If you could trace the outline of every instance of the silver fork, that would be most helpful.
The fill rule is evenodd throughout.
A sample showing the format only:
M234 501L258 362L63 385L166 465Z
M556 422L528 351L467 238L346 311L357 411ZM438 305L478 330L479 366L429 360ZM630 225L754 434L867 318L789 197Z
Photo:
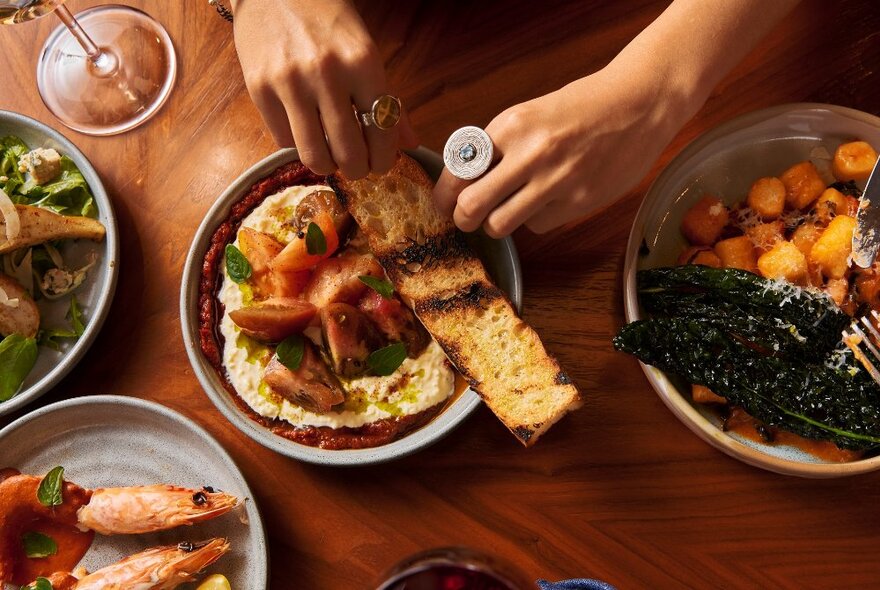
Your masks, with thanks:
M845 328L842 333L843 341L849 348L875 381L880 385L880 371L859 345L863 345L876 361L880 363L880 351L875 344L880 345L880 332L875 326L880 324L880 314L876 311L872 310L869 315L853 320L848 332ZM860 323L866 328L865 332L859 327Z

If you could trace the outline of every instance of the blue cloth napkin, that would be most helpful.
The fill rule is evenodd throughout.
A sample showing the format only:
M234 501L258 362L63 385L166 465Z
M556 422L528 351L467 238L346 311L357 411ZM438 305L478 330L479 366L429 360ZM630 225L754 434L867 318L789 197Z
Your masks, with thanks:
M582 578L578 579L565 580L557 582L549 582L545 580L538 580L537 583L540 590L616 590L613 586L605 582L599 580Z

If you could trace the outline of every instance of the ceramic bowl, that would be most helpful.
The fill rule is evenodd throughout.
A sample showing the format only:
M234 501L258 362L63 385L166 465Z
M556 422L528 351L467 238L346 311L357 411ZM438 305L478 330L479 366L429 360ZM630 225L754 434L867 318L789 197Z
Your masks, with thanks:
M0 416L13 411L33 401L57 384L80 360L94 341L109 311L117 280L119 251L117 226L111 203L98 174L80 150L60 133L35 120L16 113L0 110L0 137L11 135L19 136L31 149L39 147L52 148L72 159L84 176L93 193L98 211L98 218L106 228L106 237L100 244L84 240L66 241L62 250L66 261L77 267L84 265L88 252L98 251L98 263L89 271L86 281L74 292L86 318L85 332L75 342L63 341L59 351L40 346L38 360L17 394L9 400L0 403ZM69 297L64 297L55 301L39 300L42 326L65 328L69 324L66 315L69 308Z
M777 175L796 162L811 159L830 182L830 159L839 144L858 138L880 147L880 118L856 110L825 104L788 104L753 112L734 119L702 135L675 157L651 186L638 212L630 234L625 260L624 279L625 314L628 322L643 318L636 291L636 272L641 269L673 265L687 244L679 229L684 213L706 193L716 195L728 204L741 201L756 178ZM702 439L727 454L751 465L779 473L814 478L827 478L868 472L880 468L880 456L844 463L827 462L791 446L764 444L721 429L721 419L710 407L692 402L688 385L653 367L642 364L647 378L662 400L681 421Z
M476 393L469 389L426 425L389 444L365 449L329 450L303 445L276 435L252 420L238 408L214 369L201 352L198 337L198 287L202 263L211 235L219 224L225 220L231 207L259 180L265 177L282 165L298 159L296 149L283 149L264 159L245 172L226 189L207 213L195 236L186 261L181 291L181 317L184 341L193 368L202 386L215 405L234 426L259 443L277 452L295 459L318 464L341 466L373 464L400 458L432 444L450 432L481 403ZM494 240L475 234L475 246L498 284L509 296L518 309L521 304L522 292L521 273L517 254L512 239ZM409 152L434 179L438 177L443 165L439 155L423 148Z
M245 504L229 513L205 522L161 532L136 535L96 536L81 564L93 571L153 546L175 544L185 541L195 542L217 536L229 539L231 550L208 569L206 573L223 573L235 589L266 588L268 584L268 555L265 535L259 512L245 479L231 458L213 437L191 420L159 404L128 397L103 395L75 398L52 404L27 414L0 431L0 446L3 450L1 467L13 467L24 473L41 475L58 465L64 467L64 478L86 488L160 484L172 484L196 489L209 485L239 497Z

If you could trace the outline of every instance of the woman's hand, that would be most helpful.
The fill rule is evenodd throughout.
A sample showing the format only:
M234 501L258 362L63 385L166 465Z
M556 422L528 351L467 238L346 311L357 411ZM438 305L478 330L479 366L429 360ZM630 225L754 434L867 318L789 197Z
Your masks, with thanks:
M373 126L362 129L355 115L353 105L360 111L368 111L376 98L389 92L380 55L355 8L347 0L237 0L234 4L235 42L249 92L278 146L297 146L302 162L318 174L330 174L338 168L349 178L356 179L373 172L383 173L393 165L400 132L408 145L413 143L412 133L403 117L395 128L383 131Z
M445 169L433 194L442 211L453 213L456 224L464 231L473 231L482 225L490 236L504 237L522 224L539 233L598 212L638 184L679 129L698 110L722 77L784 17L799 0L740 0L736 2L706 2L702 0L675 0L662 15L644 30L604 69L543 97L512 107L494 119L486 128L497 153L495 165L484 176L470 183L453 178Z
M498 115L485 129L494 142L496 163L483 177L471 182L459 180L445 170L435 188L434 197L442 212L452 213L456 225L464 231L473 231L482 226L491 237L504 237L523 224L536 233L545 232L598 211L635 186L647 173L681 123L656 91L634 72L618 71L610 67L573 83L555 92L515 106Z

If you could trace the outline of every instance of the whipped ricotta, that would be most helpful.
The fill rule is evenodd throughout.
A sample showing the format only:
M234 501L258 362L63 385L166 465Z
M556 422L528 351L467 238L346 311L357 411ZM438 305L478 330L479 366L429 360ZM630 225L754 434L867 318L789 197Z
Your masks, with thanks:
M389 376L365 376L352 379L339 378L346 393L344 403L324 414L310 412L272 392L262 380L263 371L272 354L272 349L245 336L229 317L229 313L250 303L251 297L250 287L233 282L226 273L225 264L221 264L223 280L217 297L225 309L219 327L224 338L223 361L229 381L241 397L254 411L267 418L279 418L297 426L357 427L383 419L419 413L447 399L454 392L454 374L441 348L434 340L417 359L407 358L395 373ZM307 195L316 190L331 190L323 185L310 186L293 186L268 197L243 220L241 225L266 233L285 243L293 239L296 230L286 221L292 218L295 207ZM304 335L320 346L320 329L308 329Z

